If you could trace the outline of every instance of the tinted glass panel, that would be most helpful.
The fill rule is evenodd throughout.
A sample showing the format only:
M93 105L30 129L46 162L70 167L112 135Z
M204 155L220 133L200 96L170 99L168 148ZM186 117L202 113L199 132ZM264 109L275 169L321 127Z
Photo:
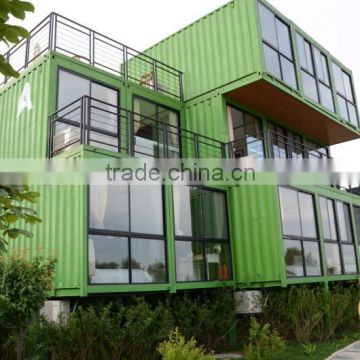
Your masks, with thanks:
M298 202L297 191L285 188L279 187L280 197L280 201L282 217L283 233L285 235L301 236L300 217Z
M335 81L337 91L343 94L344 95L346 94L345 91L344 83L342 75L342 71L341 68L334 63L332 64Z
M276 19L276 25L278 37L279 45L279 49L281 53L285 55L289 58L292 59L292 55L291 44L289 28L288 26L278 19Z
M58 88L58 95L57 108L60 109L68 105L74 101L85 95L90 96L90 80L86 79L66 71L61 70L59 71Z
M215 192L211 191L202 191L202 208L203 226L204 236L208 238L226 239L227 237L226 209L226 205L224 193Z
M165 242L162 240L155 240L131 238L131 256L132 278L132 283L161 283L166 282L165 248Z
M355 226L357 238L357 242L360 246L360 208L358 207L354 207L354 210Z
M295 69L293 63L289 61L285 58L281 56L281 64L282 68L283 80L290 85L295 88L297 87L296 77L295 73Z
M262 32L263 39L267 41L273 45L277 48L278 46L277 38L275 21L275 17L273 13L266 7L260 3L259 4L260 19Z
M175 234L178 236L193 236L192 227L191 205L190 198L191 200L190 194L191 188L187 186L173 186L174 210Z
M342 273L341 266L339 249L339 245L335 244L325 243L326 254L327 268L328 275L337 275Z
M303 242L306 273L307 276L320 276L321 274L321 264L320 257L319 244L315 242L305 242L307 241Z
M352 104L348 102L347 104L348 108L349 115L350 117L350 121L353 125L358 126L358 119L356 109Z
M353 94L352 89L350 76L344 72L342 74L343 76L345 91L346 98L352 102L354 102Z
M339 230L340 240L343 241L352 241L348 237L346 221L345 219L346 219L345 209L344 209L346 205L340 202L336 202L337 214Z
M306 73L307 72L302 71L303 82L304 90L305 95L306 95L314 100L318 102L319 101L318 96L315 77L314 78Z
M213 244L207 243L205 246L205 256L207 272L208 276L208 280L219 280L223 281L231 279L230 253L229 246L225 244Z
M303 256L301 246L301 242L299 241L288 240L284 240L284 253L286 268L286 273L288 277L295 277L304 276L303 261Z
M203 246L200 242L186 241L176 241L176 271L177 281L198 281L205 280L204 266L203 251Z
M90 228L123 231L129 231L129 214L128 191L128 186L102 186L99 185L95 186L90 186Z
M322 198L320 198L321 215L323 227L324 234L324 238L328 240L337 240L336 229L335 216L334 209L334 205L333 201L328 199Z
M107 283L129 283L128 251L128 238L107 236L89 235L89 277L90 283L96 284Z
M349 116L348 116L346 100L342 97L338 95L337 98L338 98L339 110L340 115L343 119L348 120L349 120Z
M313 196L311 195L299 192L298 194L299 198L300 214L301 217L302 237L317 238L317 233L316 229L315 216L313 200Z
M344 269L346 274L353 274L357 273L357 265L356 260L355 249L353 245L342 245L342 252L344 265Z
M162 192L161 186L149 185L151 186L132 186L130 191L131 205L131 231L133 232L151 234L163 234L163 215Z
M281 79L281 74L278 53L265 44L264 45L264 50L266 66L267 70L272 74L276 76Z
M320 96L321 100L321 104L330 110L334 112L334 106L332 94L331 90L327 87L320 83L319 84Z

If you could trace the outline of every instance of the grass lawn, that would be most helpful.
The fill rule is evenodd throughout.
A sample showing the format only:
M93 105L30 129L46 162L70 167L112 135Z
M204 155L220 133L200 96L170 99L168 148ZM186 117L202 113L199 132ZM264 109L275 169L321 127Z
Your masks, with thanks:
M276 360L323 360L325 359L335 352L349 345L355 341L360 340L360 334L352 334L339 339L321 343L316 343L316 350L314 356L305 355L303 346L295 342L291 341L286 342L286 349Z

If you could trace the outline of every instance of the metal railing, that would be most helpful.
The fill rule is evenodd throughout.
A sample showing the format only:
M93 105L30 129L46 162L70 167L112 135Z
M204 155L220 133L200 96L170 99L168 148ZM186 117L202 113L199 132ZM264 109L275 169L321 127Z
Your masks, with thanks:
M251 156L257 158L304 158L302 159L311 158L330 158L330 156L325 152L313 149L289 137L271 130L267 130L241 138L227 144L227 149L229 157L235 158L239 158L247 156ZM269 151L265 151L266 147L267 143Z
M190 158L227 158L225 143L216 140L179 127L175 125L160 121L87 96L84 96L49 116L49 137L48 156L51 157L81 144L91 145L100 148L138 157L175 158L181 157Z
M12 64L15 70L20 72L27 67L35 60L49 50L55 51L122 77L143 86L177 99L183 100L182 73L174 68L147 55L137 51L121 43L55 13L51 13L29 33L29 37L12 47L4 56L7 61ZM0 75L0 86L6 83L9 79Z

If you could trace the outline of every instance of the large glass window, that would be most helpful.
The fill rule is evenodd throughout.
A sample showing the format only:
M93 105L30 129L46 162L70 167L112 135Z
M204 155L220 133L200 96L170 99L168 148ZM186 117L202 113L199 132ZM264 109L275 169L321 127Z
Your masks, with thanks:
M343 69L333 62L332 65L335 80L339 110L340 116L344 119L350 122L357 127L359 126L357 110L353 89L353 87L350 75L346 73Z
M133 108L135 114L133 123L134 141L134 152L142 157L179 157L180 151L180 146L178 129L179 123L179 117L178 112L165 108L157 104L135 96Z
M325 242L327 267L327 271L329 275L354 274L358 272L357 268L351 218L349 205L345 203L321 197L320 202L321 215L323 228L323 233Z
M360 252L360 207L356 206L353 207L354 212L355 228L356 232L357 244L359 248L359 254Z
M260 119L250 114L228 105L228 124L229 136L231 147L230 149L232 157L239 158L247 156L252 156L258 158L264 158L264 143L262 129Z
M316 223L316 218L313 195L288 188L280 187L279 189L282 224L284 248L284 255L286 267L286 272L288 277L319 276L322 274L321 266L319 241Z
M53 140L53 152L59 151L72 145L80 143L80 125L83 118L90 131L85 133L85 138L83 141L87 144L108 150L119 151L118 110L118 91L73 73L60 69L58 79L57 106L58 111L57 116L58 119ZM82 103L79 99L84 96L88 96L86 103Z
M89 191L89 280L90 284L117 283L166 283L165 236L163 214L162 187L158 186L133 186L121 185L119 186L90 186Z
M301 35L297 33L297 41L303 84L305 96L306 95L315 101L321 104L325 107L333 112L335 112L334 104L330 80L327 58L317 47L309 42Z
M267 71L285 82L294 88L297 88L297 83L291 39L289 26L286 24L264 5L259 2L259 9L261 26L263 42L263 46L266 66Z
M174 202L174 215L176 246L176 273L177 281L181 282L190 281L200 281L227 280L231 279L231 259L227 220L226 202L225 193L211 190L199 187L179 186L174 186L173 190Z

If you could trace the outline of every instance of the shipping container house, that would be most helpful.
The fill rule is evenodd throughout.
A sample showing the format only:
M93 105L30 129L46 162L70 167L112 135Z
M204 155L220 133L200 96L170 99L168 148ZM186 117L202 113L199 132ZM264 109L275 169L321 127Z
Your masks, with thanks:
M358 138L360 133L357 105L351 72L313 39L266 2L255 0L234 0L141 53L112 39L57 14L51 14L32 31L30 37L11 49L6 56L21 74L19 79L0 78L0 155L3 159L92 158L121 159L128 156L178 158L239 158L247 156L262 158L330 158L329 146ZM357 280L359 271L360 215L360 197L347 191L325 186L278 187L273 185L251 186L183 187L165 185L161 187L128 186L36 185L41 195L37 209L43 221L33 228L34 239L20 238L10 243L10 252L57 257L54 298L82 297L94 294L146 292L175 292L180 290L230 286L237 290L294 284Z

